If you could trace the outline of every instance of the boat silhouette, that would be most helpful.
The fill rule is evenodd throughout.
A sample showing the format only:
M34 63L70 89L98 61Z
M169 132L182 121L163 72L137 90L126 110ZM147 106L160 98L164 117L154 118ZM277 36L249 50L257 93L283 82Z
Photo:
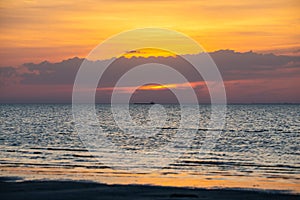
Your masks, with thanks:
M150 102L136 102L132 104L145 105L150 105L148 104L152 105L156 103L152 101Z

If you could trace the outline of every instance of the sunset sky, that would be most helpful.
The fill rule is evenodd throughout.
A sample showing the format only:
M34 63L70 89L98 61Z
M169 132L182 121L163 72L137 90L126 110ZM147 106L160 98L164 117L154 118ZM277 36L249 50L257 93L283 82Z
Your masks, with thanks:
M0 89L2 94L0 102L34 102L48 102L49 96L53 99L49 102L69 102L76 71L82 61L78 58L85 58L93 48L108 38L121 32L133 29L146 27L165 28L181 32L195 40L208 52L216 52L211 55L219 67L222 74L225 78L225 84L230 102L300 102L300 96L296 91L300 82L300 14L300 0L254 0L250 1L224 0L209 1L205 0L151 0L147 1L129 0L112 1L81 0L67 1L33 0L17 1L2 0L0 4ZM153 55L173 56L171 52L158 51L148 50L128 52L125 56L129 61L132 56L140 55L146 57ZM151 86L150 89L164 90L165 87ZM202 85L201 81L195 80L195 85ZM61 78L58 72L65 74ZM266 55L273 52L274 56Z
M0 66L19 65L26 62L57 61L76 56L85 57L95 46L109 37L122 31L138 28L151 27L169 28L186 34L196 40L209 52L221 49L232 49L242 52L247 50L286 53L292 53L300 47L299 23L300 19L299 12L300 2L296 0L263 0L244 1L230 0L226 1L220 0L213 1L199 0L155 0L143 1L133 0L109 1L89 0L59 1L41 0L11 1L5 0L0 2L0 44Z

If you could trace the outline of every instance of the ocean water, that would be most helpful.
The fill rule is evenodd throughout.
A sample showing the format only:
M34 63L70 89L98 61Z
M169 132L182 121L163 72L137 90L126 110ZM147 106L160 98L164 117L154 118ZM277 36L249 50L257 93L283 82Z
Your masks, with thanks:
M215 147L206 151L202 151L204 136L208 134L210 130L206 127L209 121L211 109L209 105L200 105L200 124L188 145L178 146L175 150L177 154L167 150L161 153L168 162L164 164L164 159L161 160L161 167L152 164L134 166L134 162L129 165L125 162L125 157L113 152L117 149L107 147L105 156L96 157L86 147L78 135L72 113L72 106L68 104L23 104L17 105L1 104L0 109L0 175L19 177L26 180L31 179L60 179L89 180L110 183L121 183L128 184L133 183L200 187L232 187L288 190L299 193L300 183L300 105L227 105L226 124L220 132L220 137L215 138ZM172 136L178 130L180 121L180 107L176 105L163 105L166 112L167 120L160 129L158 135L152 135L147 138L147 134L143 134L146 139L141 142L133 139L122 132L114 121L109 105L99 104L96 108L100 126L107 133L106 137L120 148L130 153L147 155L147 151L163 145L172 142ZM135 123L142 127L149 122L148 113L152 105L130 105L130 114ZM108 159L107 154L115 157ZM190 127L193 131L196 127Z

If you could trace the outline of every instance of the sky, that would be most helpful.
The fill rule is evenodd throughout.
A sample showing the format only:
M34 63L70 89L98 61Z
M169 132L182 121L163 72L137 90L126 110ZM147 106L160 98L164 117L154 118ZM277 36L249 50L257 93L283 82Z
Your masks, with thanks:
M204 0L150 0L146 1L130 0L114 0L108 1L86 0L62 1L38 0L14 1L4 0L0 2L0 87L1 93L0 102L69 102L76 67L81 63L74 57L85 58L93 48L110 37L123 31L147 27L165 28L181 32L195 40L208 52L210 52L225 78L225 83L229 100L233 102L300 102L300 98L296 91L300 78L299 72L300 40L300 2L296 0L255 0L251 1L221 0L210 1ZM68 82L55 83L60 76L54 75L58 69L52 69L52 75L47 70L53 66L62 67ZM158 53L154 51L145 50L137 55L134 51L126 56L130 61L131 55L148 57ZM159 52L164 56L172 56L165 52ZM32 66L38 66L36 70L31 70ZM223 49L230 49L234 52L228 50L219 52ZM42 81L36 82L37 77ZM250 50L255 53L249 55ZM269 52L275 56L268 56ZM200 78L194 82L201 82ZM49 100L49 96L56 98ZM241 57L246 60L240 61ZM159 89L165 91L164 87ZM44 73L48 74L46 78Z
M299 13L300 3L296 0L260 0L244 1L230 0L226 1L220 0L211 1L203 0L150 0L146 1L130 0L112 0L108 1L88 0L61 1L39 0L14 1L4 0L0 2L0 41L1 45L0 52L1 66L18 65L26 62L59 61L75 56L84 57L97 45L109 37L125 30L147 27L167 28L181 32L196 40L209 52L221 49L233 49L237 51L272 51L290 53L299 49L300 29L299 24L300 18Z

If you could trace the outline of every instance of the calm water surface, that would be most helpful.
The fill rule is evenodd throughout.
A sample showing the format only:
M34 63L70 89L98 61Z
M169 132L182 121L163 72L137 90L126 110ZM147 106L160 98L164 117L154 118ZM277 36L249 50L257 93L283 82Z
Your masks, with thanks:
M107 164L106 158L96 158L85 148L76 131L72 115L72 105L48 104L8 105L2 104L0 108L0 170L1 176L17 176L25 179L58 179L89 180L110 183L121 183L128 184L133 183L167 185L202 187L234 187L289 190L300 194L300 105L231 105L227 106L226 126L221 131L221 135L216 141L216 146L209 151L201 152L201 147L204 135L209 131L206 127L209 121L210 111L210 105L200 105L200 125L191 145L177 148L183 154L163 167L149 172L151 165L138 167L124 165L121 158L112 166ZM151 141L148 145L142 144L133 144L130 137L124 135L114 122L108 105L96 105L100 126L109 133L109 137L114 138L115 143L132 152L145 150L145 148L154 148L164 140L168 141L178 128L180 119L178 113L181 109L176 105L164 105L168 119L161 132L159 137L151 137ZM136 123L142 126L149 121L148 112L151 105L132 105L129 112ZM172 152L161 152L168 156L173 156ZM107 149L112 152L115 149Z

